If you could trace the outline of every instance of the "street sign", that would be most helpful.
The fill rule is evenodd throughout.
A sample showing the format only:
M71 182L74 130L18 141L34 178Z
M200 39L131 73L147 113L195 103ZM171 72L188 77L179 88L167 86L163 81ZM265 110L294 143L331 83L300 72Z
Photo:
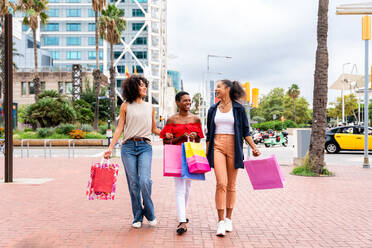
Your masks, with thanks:
M106 132L106 137L108 138L112 138L112 130L111 129L107 129Z

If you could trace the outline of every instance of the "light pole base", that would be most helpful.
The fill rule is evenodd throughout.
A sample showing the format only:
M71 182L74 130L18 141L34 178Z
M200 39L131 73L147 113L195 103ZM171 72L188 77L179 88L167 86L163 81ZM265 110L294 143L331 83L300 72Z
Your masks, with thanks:
M370 168L369 162L369 158L367 157L364 158L363 168Z

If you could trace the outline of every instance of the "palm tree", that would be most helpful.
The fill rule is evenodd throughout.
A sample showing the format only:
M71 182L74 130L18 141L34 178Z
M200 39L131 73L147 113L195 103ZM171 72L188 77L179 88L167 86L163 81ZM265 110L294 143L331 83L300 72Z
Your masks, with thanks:
M328 12L329 0L319 0L318 13L317 36L317 43L316 60L314 78L313 105L313 111L312 128L309 152L309 166L312 171L317 174L321 174L325 165L324 160L325 135L326 125L326 114L328 86L328 64L329 66L328 57L327 41L328 25Z
M201 95L201 93L197 93L193 96L192 101L193 105L194 103L194 109L192 110L194 113L195 114L199 114L199 108L203 99Z
M106 4L106 0L92 0L92 9L94 10L95 14L95 26L96 56L96 68L93 72L95 89L96 97L95 113L94 120L93 128L97 131L98 130L99 110L99 102L100 86L101 82L100 77L101 79L101 73L99 67L99 45L98 24L98 13L102 13L101 12Z
M121 33L126 29L126 23L123 17L125 12L121 9L117 8L114 4L110 4L106 9L102 10L102 14L99 20L99 29L100 37L104 39L110 43L110 58L111 62L110 71L110 91L111 113L111 118L115 127L116 127L115 116L115 109L116 105L115 100L115 77L114 60L113 45L120 42Z
M31 30L32 28L33 36L34 57L35 69L34 81L35 101L36 101L41 91L41 87L40 80L38 76L38 69L37 50L36 31L39 27L39 20L44 25L46 25L48 17L46 13L48 9L48 0L20 0L19 5L18 3L17 9L20 10L26 14L24 18L22 24L30 26Z
M288 91L288 94L291 99L292 97L293 102L293 106L294 120L296 123L296 100L299 96L300 95L300 91L298 85L294 84L292 84Z

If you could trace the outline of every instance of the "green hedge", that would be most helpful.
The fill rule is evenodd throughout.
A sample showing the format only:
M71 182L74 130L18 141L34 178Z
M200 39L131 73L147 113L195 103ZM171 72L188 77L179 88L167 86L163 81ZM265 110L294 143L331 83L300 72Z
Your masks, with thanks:
M253 128L259 129L263 131L270 129L281 131L283 126L284 129L291 128L295 128L299 126L293 121L291 120L287 120L283 123L280 121L272 121L253 124L252 125ZM274 128L274 124L275 122L275 126Z

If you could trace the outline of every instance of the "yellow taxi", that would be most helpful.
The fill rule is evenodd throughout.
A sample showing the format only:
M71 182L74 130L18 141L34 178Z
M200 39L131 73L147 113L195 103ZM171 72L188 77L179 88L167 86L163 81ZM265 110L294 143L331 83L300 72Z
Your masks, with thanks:
M328 153L337 153L343 150L364 150L364 126L342 126L327 130L326 134L326 138L325 149ZM368 127L368 149L372 151L372 128Z

